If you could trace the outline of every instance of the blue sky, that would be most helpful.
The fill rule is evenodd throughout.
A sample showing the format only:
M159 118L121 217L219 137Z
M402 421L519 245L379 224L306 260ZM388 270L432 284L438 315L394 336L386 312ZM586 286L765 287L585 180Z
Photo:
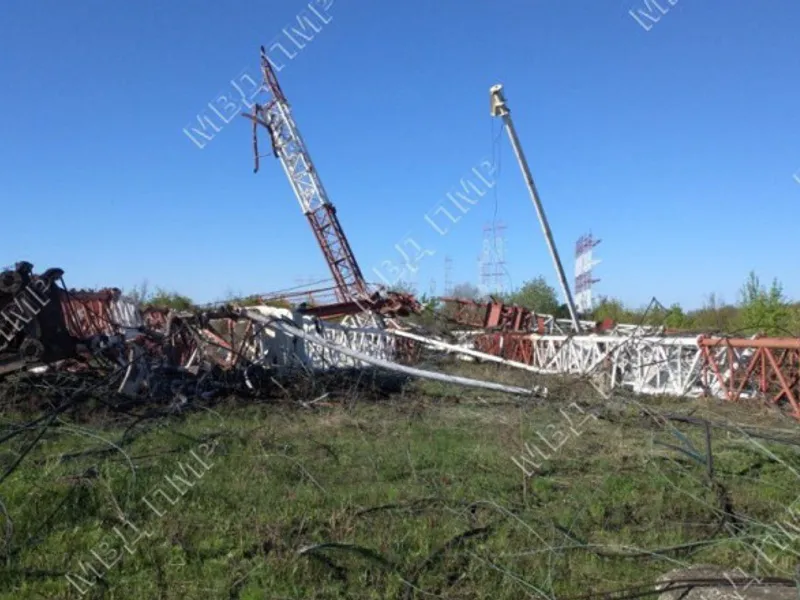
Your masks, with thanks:
M667 11L646 30L628 12L644 8L644 0L562 2L538 0L408 0L404 2L314 2L327 21L278 73L322 179L367 278L385 261L402 262L394 246L411 237L426 251L415 277L421 291L443 292L445 255L453 259L453 282L476 281L483 226L493 220L506 223L506 265L513 285L540 274L556 281L536 217L506 136L489 114L488 87L501 81L571 280L575 239L591 230L599 239L596 293L612 295L637 306L651 297L695 307L712 291L731 301L751 268L766 280L778 276L790 296L800 297L797 258L790 245L800 222L800 184L791 177L800 170L799 4L789 0L704 2L657 0ZM5 224L0 264L28 259L39 269L62 266L70 286L130 286L145 280L208 302L232 293L265 292L328 276L327 267L277 161L267 156L254 176L249 122L239 117L223 124L201 151L183 132L221 95L234 97L231 81L257 72L259 45L292 44L282 32L309 4L295 0L279 2L66 2L9 0L0 5L0 72L4 83L0 101L0 186ZM498 168L479 201L441 236L425 220L485 160L498 160Z

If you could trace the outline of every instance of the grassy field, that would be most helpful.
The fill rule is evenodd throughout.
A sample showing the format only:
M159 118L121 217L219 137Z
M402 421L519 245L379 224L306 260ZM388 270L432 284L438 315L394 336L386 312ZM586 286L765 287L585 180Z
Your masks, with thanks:
M601 398L586 384L551 383L551 398L527 400L429 382L413 382L387 395L366 390L337 392L315 402L317 392L255 404L234 399L189 414L138 423L120 416L87 423L65 415L1 486L0 598L212 599L345 598L487 598L564 597L654 580L659 575L682 565L709 563L754 570L758 554L752 545L782 521L800 493L798 446L750 438L739 426L799 440L798 427L789 419L759 406L722 405L719 401L663 399ZM530 376L478 365L450 364L450 372L530 385ZM653 418L654 413L690 414L730 426L710 428L714 472L709 475L705 428ZM797 560L788 550L770 549L771 573L785 577ZM0 464L5 472L23 443L17 440L0 446ZM548 459L532 459L524 444L544 451ZM19 420L18 415L4 414L3 421ZM530 472L527 477L512 456Z

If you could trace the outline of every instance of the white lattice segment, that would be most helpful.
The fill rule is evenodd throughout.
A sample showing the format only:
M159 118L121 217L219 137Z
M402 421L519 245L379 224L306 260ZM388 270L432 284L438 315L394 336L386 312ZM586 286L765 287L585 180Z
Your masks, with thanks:
M638 393L657 395L687 395L694 396L702 394L700 379L702 372L702 354L695 337L643 337L639 338L631 337L630 342L620 347L615 353L615 363L622 375L621 384Z
M395 354L394 337L386 334L383 330L375 328L351 328L343 325L305 318L303 324L303 330L318 335L324 339L333 343L382 360L394 360ZM312 368L335 368L368 366L367 364L332 350L312 344L307 344L307 352Z
M618 330L633 332L627 335L614 334L568 335L530 335L531 347L530 362L524 363L542 374L590 376L601 379L610 387L623 387L642 394L696 397L704 394L725 399L733 375L741 375L755 352L753 348L734 348L723 346L705 349L713 360L707 359L695 336L675 336L653 335L654 328L647 328L632 325ZM754 397L758 395L757 382L749 380L739 397ZM463 337L474 337L484 332L462 332ZM507 356L503 351L504 338L500 338L500 355ZM719 365L719 373L714 366Z
M580 336L572 337L560 335L537 336L532 336L533 344L533 365L546 373L561 374L588 374L594 366L605 354L603 345L595 341L596 336Z
M112 322L120 326L124 332L126 339L139 334L144 323L141 312L136 303L129 299L124 297L120 297L111 301L109 305L109 312Z
M720 375L724 386L711 366L712 362L706 360L695 336L588 335L584 336L532 336L534 364L547 373L583 375L602 374L612 387L622 386L640 394L685 396L694 397L706 394L724 399L732 375L745 368L753 354L754 349L713 348L709 350L714 359L713 364L720 365ZM752 389L746 387L741 397L755 396L758 392L753 383Z
M306 155L304 143L287 104L275 101L267 105L265 112L273 137L273 141L281 163L293 189L304 214L312 212L329 202L325 192L314 169Z
M330 342L382 360L395 360L395 337L376 327L349 327L343 324L331 323L280 308L265 306L249 307L248 309L266 317L285 320L306 332L314 334ZM367 366L363 362L330 349L268 328L262 328L254 338L253 354L259 363L268 366L302 366L315 370Z

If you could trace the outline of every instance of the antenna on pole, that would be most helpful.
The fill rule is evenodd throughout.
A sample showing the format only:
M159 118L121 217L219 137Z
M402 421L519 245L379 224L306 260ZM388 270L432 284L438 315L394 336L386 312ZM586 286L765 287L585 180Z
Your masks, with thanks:
M498 84L490 87L490 112L493 117L502 117L511 143L521 169L539 220L559 281L570 315L575 331L580 332L581 328L574 302L559 255L557 251L547 219L527 162L511 118L510 111L506 104L502 85Z

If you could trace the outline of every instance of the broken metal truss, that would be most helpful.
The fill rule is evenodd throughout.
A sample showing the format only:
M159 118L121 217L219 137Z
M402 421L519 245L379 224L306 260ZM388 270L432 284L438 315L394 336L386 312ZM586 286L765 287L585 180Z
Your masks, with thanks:
M621 386L639 394L714 397L734 401L747 398L766 398L770 403L784 405L800 420L800 338L734 338L662 334L655 328L606 326L607 333L565 334L515 331L501 318L514 312L487 303L482 319L467 320L477 329L462 336L462 346L396 327L363 326L325 320L307 312L272 306L221 306L207 310L179 311L157 308L142 309L115 288L96 291L77 291L64 288L61 269L51 269L40 275L33 274L30 263L21 262L14 269L0 273L0 376L15 371L106 372L120 394L139 399L212 394L222 389L257 389L265 374L296 370L316 372L378 367L410 375L521 394L521 388L451 376L408 366L424 347L440 353L455 353L540 374L586 376L606 390ZM559 328L559 320L542 314L512 322L538 323L536 330ZM345 314L340 308L317 307L320 314ZM546 389L536 386L523 392L546 396Z
M492 330L496 329L504 331L535 332L542 334L565 334L573 331L573 326L570 319L558 319L551 315L538 314L525 308L496 301L478 302L471 300L449 297L441 298L445 305L446 314L453 322L472 327ZM590 321L579 321L583 331L601 331L608 327L608 323L600 324Z
M483 302L467 299L444 297L445 313L451 321L464 326L508 332L532 332L541 335L565 335L577 333L570 319L560 318L547 314L537 313L517 305L508 304L494 300ZM586 320L579 320L581 333L602 333L624 335L638 335L663 333L665 328L648 326L616 323L610 319L598 322Z
M607 390L623 387L640 394L696 397L709 396L734 401L742 399L762 398L773 404L786 406L794 417L800 419L800 338L756 338L712 337L704 335L669 334L663 327L584 321L579 322L583 333L576 334L569 320L535 313L524 308L495 301L481 303L457 298L444 298L448 319L467 327L480 329L461 333L463 345L503 360L504 364L527 368L542 374L587 376Z
M256 389L268 374L297 369L307 373L377 367L409 375L516 394L545 394L544 388L527 389L443 374L410 367L397 362L409 358L408 345L377 324L367 327L324 321L312 313L273 306L221 306L207 310L177 311L153 307L142 309L115 288L96 291L75 291L64 288L61 269L52 269L40 276L33 275L31 263L19 263L15 269L0 274L4 292L0 299L0 330L3 336L0 375L19 370L42 374L51 371L105 373L121 395L133 398L165 399L195 395L205 397L224 389ZM341 316L352 312L338 305L326 313ZM409 306L415 302L412 297L404 299Z
M473 337L474 347L483 352L525 365L543 374L588 376L602 383L604 388L624 387L641 394L696 397L710 396L733 401L751 398L765 398L769 403L785 405L794 417L800 419L800 338L733 338L701 336L642 335L638 333L626 335L542 335L526 333L484 332Z
M283 92L263 46L260 59L264 82L263 88L267 97L259 104L254 105L252 115L243 115L253 120L253 141L255 156L255 172L259 169L257 129L259 124L268 131L274 156L280 160L303 213L307 218L336 283L336 294L341 303L368 297L366 283L337 216L335 207L329 200L306 146L292 115L290 106Z

